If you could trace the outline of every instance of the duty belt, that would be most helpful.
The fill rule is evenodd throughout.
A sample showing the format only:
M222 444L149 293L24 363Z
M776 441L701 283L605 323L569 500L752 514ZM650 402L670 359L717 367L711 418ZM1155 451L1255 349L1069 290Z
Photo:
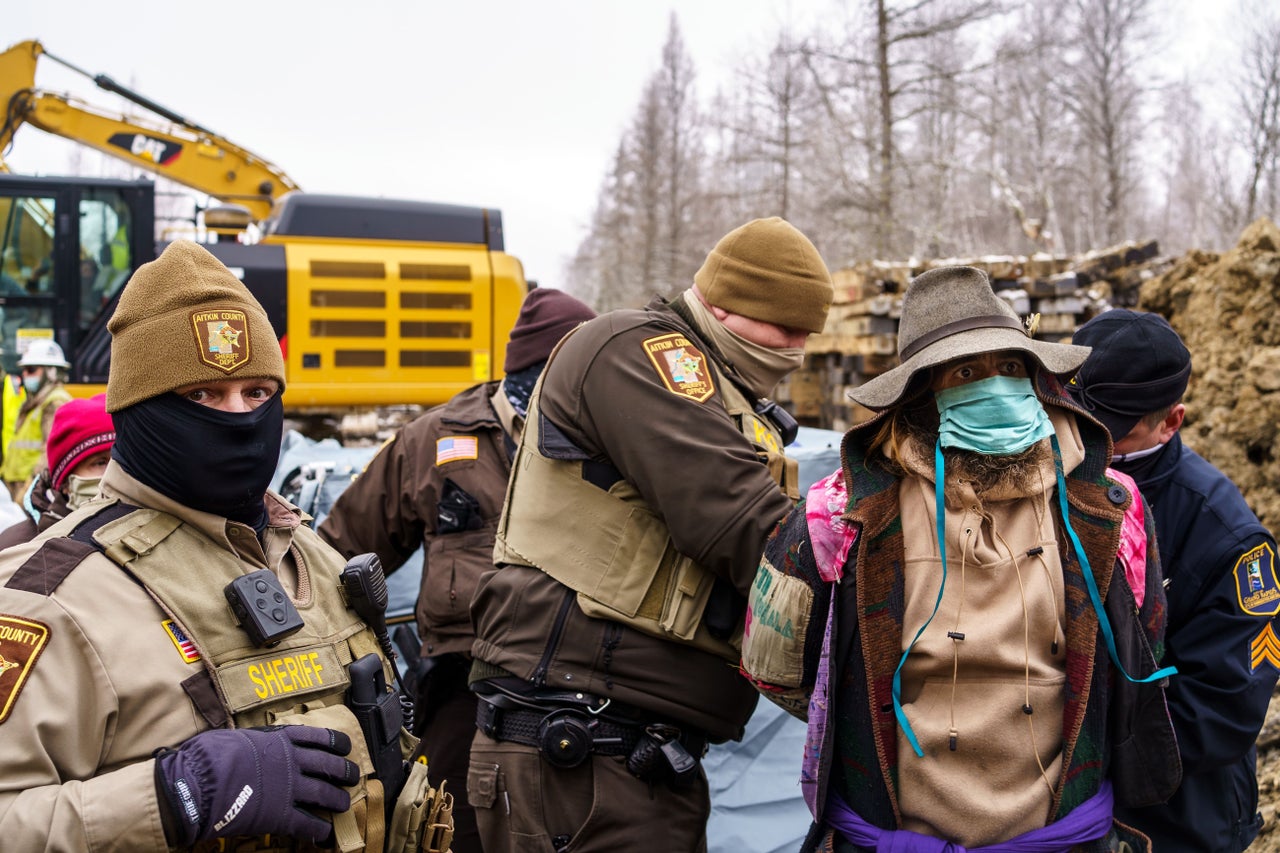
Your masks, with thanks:
M477 727L492 739L538 747L549 762L562 767L576 766L590 753L609 756L632 756L642 739L652 740L658 745L678 742L695 760L705 755L708 743L706 735L684 731L676 726L623 721L586 710L582 706L550 704L533 708L524 703L513 705L507 697L480 695L477 705Z
M479 698L477 714L477 727L492 739L539 747L543 745L542 735L544 728L569 715L584 722L590 737L590 752L603 755L629 755L643 730L638 726L622 724L568 708L544 710L520 709L502 709L491 703L484 697Z

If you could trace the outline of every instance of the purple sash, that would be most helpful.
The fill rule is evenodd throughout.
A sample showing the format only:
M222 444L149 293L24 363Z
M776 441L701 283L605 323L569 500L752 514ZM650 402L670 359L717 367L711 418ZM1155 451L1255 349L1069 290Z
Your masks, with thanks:
M1065 853L1074 846L1105 837L1112 825L1113 797L1110 781L1104 781L1098 792L1058 821L999 843L977 848L966 848L959 844L905 830L887 830L876 827L861 818L834 792L828 793L825 821L851 843L874 850L878 853Z

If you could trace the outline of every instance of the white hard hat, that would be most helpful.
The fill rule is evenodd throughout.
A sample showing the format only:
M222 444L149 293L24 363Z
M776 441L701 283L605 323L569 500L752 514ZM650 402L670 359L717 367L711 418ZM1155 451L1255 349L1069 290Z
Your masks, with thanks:
M56 342L50 339L40 338L31 341L25 353L18 363L20 367L33 366L43 366L65 368L69 368L70 364L66 360L62 349Z

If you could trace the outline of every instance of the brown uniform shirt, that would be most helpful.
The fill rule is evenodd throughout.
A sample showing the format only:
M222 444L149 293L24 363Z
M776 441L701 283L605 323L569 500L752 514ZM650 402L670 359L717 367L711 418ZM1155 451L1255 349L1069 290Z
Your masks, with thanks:
M490 402L500 382L476 385L408 423L339 497L318 528L321 537L348 558L361 553L376 552L388 574L399 568L420 545L425 551L416 615L424 657L455 652L469 653L473 638L469 607L481 573L491 570L495 532L505 495L510 466L505 445L506 435ZM476 502L471 507L464 495Z
M110 559L95 551L74 566L57 568L55 562L17 572L44 543L38 541L14 547L0 556L0 653L9 665L0 676L0 845L6 850L97 851L166 851L155 786L153 751L174 746L210 727L183 690L182 682L200 671L201 663L189 663L162 624L167 617L145 590ZM278 573L291 593L298 578L288 551L302 520L300 511L269 493L265 548L250 527L181 506L131 478L112 461L103 476L102 492L130 504L165 511L192 525L252 569L271 568Z
M644 348L643 341L678 330L707 350L703 337L658 299L643 310L611 312L587 323L565 341L544 372L540 399L541 415L590 458L611 466L640 492L648 506L660 514L676 547L745 595L755 576L766 536L792 506L724 408L718 391L702 402L671 391ZM477 636L474 656L523 678L553 689L583 690L633 705L664 719L697 727L720 739L739 737L755 703L755 693L730 662L687 645L661 640L614 622L586 617L573 602L572 592L536 568L507 566L484 577L472 609ZM577 519L563 518L563 537L572 540ZM553 442L544 426L540 431L543 443Z

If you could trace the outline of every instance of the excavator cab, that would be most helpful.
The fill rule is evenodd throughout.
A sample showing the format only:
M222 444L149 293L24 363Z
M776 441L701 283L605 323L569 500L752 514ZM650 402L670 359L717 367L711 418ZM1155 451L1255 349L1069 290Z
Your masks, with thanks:
M71 363L71 383L104 384L109 360L109 336L105 328L116 299L133 269L154 257L154 190L151 182L96 179L27 178L0 173L0 365L10 374L33 339L52 338L61 346Z
M36 41L23 41L0 53L0 359L10 372L33 338L54 338L69 357L72 393L93 394L106 382L111 347L106 325L131 270L157 256L156 240L173 239L169 229L158 233L157 222L181 224L174 234L193 234L241 280L265 310L286 359L285 409L305 416L391 405L436 405L470 385L502 376L501 355L527 289L522 264L506 252L499 209L366 197L303 193L282 169L205 127L101 75L93 75L49 53ZM3 158L17 131L25 125L75 141L206 196L190 216L172 213L168 199L157 214L157 187L150 182L7 175ZM146 111L142 117L114 113L36 86L36 66L42 58L60 64Z

